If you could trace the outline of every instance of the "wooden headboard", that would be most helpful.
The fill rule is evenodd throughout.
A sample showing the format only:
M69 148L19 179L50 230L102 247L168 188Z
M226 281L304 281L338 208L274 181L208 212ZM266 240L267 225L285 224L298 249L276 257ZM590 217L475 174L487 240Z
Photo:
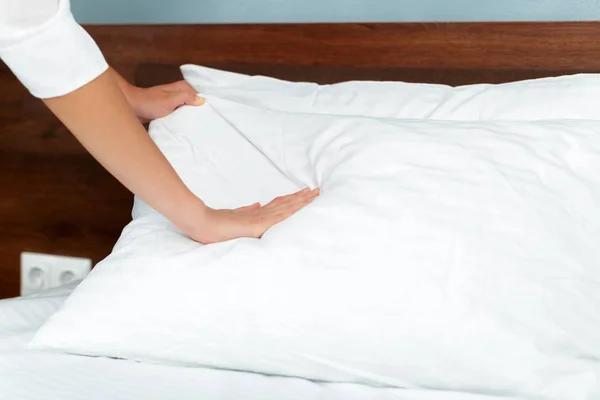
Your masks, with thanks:
M457 23L407 24L337 24L158 26L95 26L87 28L103 50L110 63L127 78L142 86L163 83L181 78L177 66L186 63L201 64L239 72L268 75L286 79L329 83L353 79L370 80L397 80L440 83L455 85L486 82L495 83L581 72L600 72L600 22L569 22L565 23ZM0 63L0 265L0 298L19 295L19 253L26 251L89 257L96 263L109 253L123 226L129 221L132 197L91 158L39 101L29 96L4 65Z

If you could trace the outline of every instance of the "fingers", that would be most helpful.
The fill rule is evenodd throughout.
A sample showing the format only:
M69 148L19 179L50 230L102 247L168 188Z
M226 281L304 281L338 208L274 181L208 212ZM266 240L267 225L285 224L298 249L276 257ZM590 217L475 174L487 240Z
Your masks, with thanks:
M258 202L256 203L235 209L234 211L240 212L256 210L261 208L260 202L259 204Z
M192 86L186 81L185 80L181 80L171 84L173 90L182 92L189 91L196 93Z
M200 106L205 103L205 99L201 97L198 97L194 91L183 91L179 92L170 92L171 105L173 109L185 105Z
M264 207L277 208L285 207L291 204L308 204L317 197L320 193L320 189L316 189L310 190L308 187L298 192L284 196L278 197Z
M290 196L286 196L277 206L276 208L280 209L293 208L298 210L311 203L318 195L319 191L317 190L308 190L301 192L297 193Z
M279 207L281 208L298 206L297 207L301 208L309 204L317 197L319 193L318 189L302 191L285 199Z
M256 212L261 215L256 215L261 217L260 224L265 231L274 225L290 217L311 203L320 193L319 189L309 190L311 189L305 189L293 194L277 198Z
M305 189L296 193L278 198L263 207L258 203L228 211L230 216L234 218L227 224L233 233L224 235L228 237L249 237L260 238L267 231L275 225L285 220L312 202L320 193L319 189ZM227 215L227 212L221 211L222 215ZM229 225L233 221L237 221L233 225Z
M183 80L164 86L165 91L169 92L171 96L173 103L173 107L176 108L183 105L201 106L205 103L205 99L198 96L195 90L184 80Z
M181 80L174 84L177 92L187 93L190 97L193 93L193 101L189 102L184 103L188 105L200 106L205 103L205 98L198 96L196 91L186 80Z

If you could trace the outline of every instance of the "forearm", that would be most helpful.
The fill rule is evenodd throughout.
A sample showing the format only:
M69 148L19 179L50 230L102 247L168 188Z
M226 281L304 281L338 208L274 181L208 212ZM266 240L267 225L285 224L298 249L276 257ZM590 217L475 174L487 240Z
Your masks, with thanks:
M259 237L268 229L309 203L317 195L304 192L278 199L261 208L257 205L235 210L211 210L187 188L142 127L140 120L149 121L166 116L181 106L200 106L205 102L185 80L142 90L131 85L107 65L103 55L91 37L76 22L71 14L69 0L0 0L0 57L34 96L43 99L45 103L94 157L112 174L130 190L167 218L192 239L205 243L245 237Z
M146 132L131 110L110 69L87 85L65 96L43 100L47 105L77 138L88 151L113 175L130 190L188 234L193 235L194 226L190 226L191 222L201 223L206 208L202 202L190 192Z

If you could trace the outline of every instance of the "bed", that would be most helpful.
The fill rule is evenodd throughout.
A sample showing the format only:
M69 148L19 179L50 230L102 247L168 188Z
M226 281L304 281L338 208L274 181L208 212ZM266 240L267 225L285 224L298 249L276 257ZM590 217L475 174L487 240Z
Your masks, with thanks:
M160 84L182 78L178 67L185 63L199 64L231 71L271 76L283 79L329 83L351 80L391 80L459 85L475 83L498 83L565 74L600 71L600 48L593 39L600 33L600 23L594 22L530 23L324 24L258 25L92 26L87 28L100 45L110 63L129 80L141 86ZM19 295L19 259L21 251L28 251L86 257L98 262L108 255L122 228L130 219L131 195L95 162L38 100L32 98L0 62L0 87L3 95L0 99L0 181L3 186L0 213L0 299Z
M265 399L290 400L376 400L398 399L407 400L492 400L494 397L445 392L378 388L349 384L327 384L297 379L212 369L173 367L131 362L106 358L99 359L72 355L46 354L29 350L28 344L35 332L43 323L62 303L77 283L29 297L0 301L0 399L42 399L47 400L94 399L189 399L226 400L233 399L261 400Z
M152 85L179 78L178 64L193 63L250 74L262 74L285 79L329 83L350 80L397 80L451 84L494 83L582 72L600 72L600 49L592 40L600 31L600 23L584 23L384 24L251 25L179 26L97 26L89 28L113 66L139 85ZM0 139L0 178L7 191L0 212L0 297L16 296L18 285L18 252L25 250L86 256L98 261L107 255L129 217L131 198L75 144L66 131L17 85L5 68L0 70L0 83L10 95L3 99L1 119L4 132ZM31 296L0 301L0 399L128 399L132 398L161 399L376 399L472 400L497 398L463 393L373 387L351 384L328 384L305 380L223 370L166 366L112 359L45 353L28 349L28 344L38 328L60 307L76 284Z

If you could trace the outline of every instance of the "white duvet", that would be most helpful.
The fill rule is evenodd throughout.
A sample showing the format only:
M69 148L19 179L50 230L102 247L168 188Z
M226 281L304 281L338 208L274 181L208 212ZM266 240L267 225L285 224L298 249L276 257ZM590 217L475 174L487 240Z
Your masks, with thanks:
M599 397L600 347L600 246L600 121L472 122L408 120L286 112L256 107L223 95L211 95L205 108L185 108L152 125L151 135L192 190L214 207L233 207L271 198L307 186L320 186L323 194L313 204L271 230L260 240L242 239L206 247L190 241L137 199L133 221L125 230L112 255L100 264L38 333L32 347L39 349L197 367L201 366L323 381L546 399L589 399Z

